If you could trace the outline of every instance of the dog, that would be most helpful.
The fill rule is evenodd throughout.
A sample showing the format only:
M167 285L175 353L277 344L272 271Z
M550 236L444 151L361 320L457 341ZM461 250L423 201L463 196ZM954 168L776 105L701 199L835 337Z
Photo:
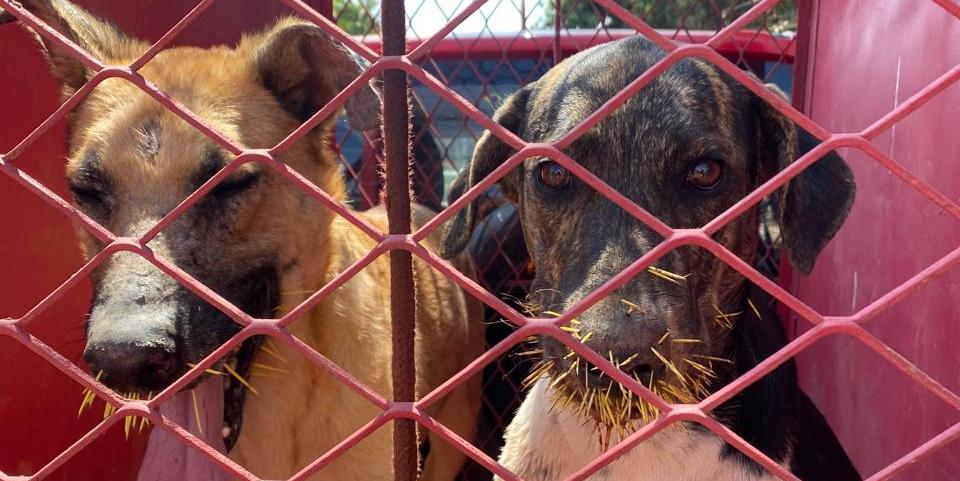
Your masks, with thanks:
M374 247L375 242L264 164L247 162L148 243L154 254L169 260L254 318L275 318L288 312ZM162 51L138 72L220 131L248 148L269 148L278 143L362 72L361 61L317 26L288 17L259 33L245 36L235 47L175 48ZM77 209L118 236L139 237L232 158L227 152L132 84L111 77L94 88L69 117L68 183ZM234 322L136 254L123 252L111 256L93 272L94 297L86 328L85 361L102 382L120 393L158 393L240 330ZM228 420L229 457L262 479L287 479L378 415L379 410L284 343L256 339L229 357L247 357L246 366L272 366L274 375L248 379L259 395L239 395L242 406L220 406L243 419ZM383 255L293 323L288 331L384 396L391 395L391 333L388 260ZM414 264L417 290L417 393L428 393L477 356L482 347L481 305L421 261ZM23 7L106 64L129 64L150 46L65 0L23 1ZM278 158L339 201L345 197L340 170L328 142L334 120L332 116ZM386 425L310 478L316 480L392 480L392 425ZM467 439L472 439L480 398L479 377L464 384L428 411L432 416ZM37 36L54 74L64 84L64 97L74 94L94 73L57 46ZM466 457L447 443L432 438L420 479L448 481L455 477ZM347 116L356 130L379 127L379 93L369 84L346 103ZM212 479L188 472L161 458L165 479ZM81 247L88 260L104 247L101 241L80 230ZM380 208L359 215L386 233L386 213ZM417 206L414 223L420 226L432 213ZM463 256L452 263L468 275L472 268ZM439 234L423 243L439 250ZM213 370L244 370L221 362Z
M692 58L680 60L564 150L599 178L673 228L700 228L818 143L815 139L710 63ZM653 274L642 273L585 311L568 328L576 337L669 403L696 403L759 363L787 343L784 330L764 292L703 248L683 245L657 260ZM538 314L564 311L661 242L663 238L547 157L527 158L499 182L518 209L525 242L536 270L529 299ZM527 481L563 480L605 451L609 444L650 422L657 414L654 408L588 364L556 339L540 336L543 362L530 379L530 389L507 429L499 463ZM528 142L552 142L573 128L666 54L646 38L637 36L588 49L560 63L536 81L516 91L495 113L493 120ZM766 455L807 481L861 479L821 414L799 388L794 363L790 360L714 411L712 415ZM588 479L641 481L774 480L761 466L700 425L675 422L597 472ZM794 267L809 274L819 252L839 229L855 198L853 174L840 157L831 152L788 183L777 193L783 242ZM450 198L457 198L516 152L487 131L476 145L470 164L451 185ZM712 237L740 258L753 261L758 245L758 217L756 212L739 216ZM468 205L444 226L443 255L452 256L465 246L476 219L476 207Z

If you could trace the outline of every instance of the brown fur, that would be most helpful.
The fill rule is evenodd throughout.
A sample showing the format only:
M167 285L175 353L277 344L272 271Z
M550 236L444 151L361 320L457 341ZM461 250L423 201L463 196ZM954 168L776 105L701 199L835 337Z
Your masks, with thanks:
M262 477L285 478L329 449L377 415L379 410L292 351L283 348L284 358L295 360L291 376L265 378L256 382L263 395L246 398L244 432L230 456ZM391 348L389 307L389 264L384 255L291 327L291 332L386 397L392 391L389 367ZM417 331L418 393L422 394L439 385L479 353L480 311L476 302L466 302L462 294L426 264L417 261L418 310ZM287 275L291 293L282 297L282 307L294 307L307 297L302 288L313 291L372 248L374 242L338 216L330 226L328 245L335 246L326 264L312 263ZM390 464L391 429L383 428L319 473L315 479L392 479ZM470 440L479 403L478 377L454 393L430 413ZM464 459L456 450L437 438L431 438L431 450L422 480L451 479ZM385 211L379 209L364 216L380 228L386 231ZM260 353L261 362L276 364L268 355ZM291 415L280 417L275 413L292 411ZM293 446L280 441L293 438ZM305 379L309 381L291 383L291 379ZM426 244L435 249L434 240Z
M241 166L221 186L250 175L260 176L253 186L220 201L213 193L185 213L149 244L152 249L243 308L244 295L232 294L228 278L246 282L240 271L255 263L277 275L279 303L268 308L278 318L375 246L371 239L264 165L252 163ZM134 86L120 79L108 79L96 87L71 117L70 156L66 171L83 211L119 236L140 236L229 157L210 140ZM270 148L344 86L336 64L351 61L316 26L285 18L263 33L244 37L236 47L179 48L162 51L139 72L224 134L248 148ZM247 395L242 433L230 456L261 478L286 478L327 451L377 414L378 410L296 353L276 343L288 361L289 376L252 378L260 396ZM288 331L386 397L391 396L390 358L389 262L382 256L294 323ZM418 307L417 330L418 393L423 394L439 385L476 356L482 346L479 304L425 264L415 262ZM125 302L132 276L145 286L140 298L148 311L158 304L191 296L138 256L124 252L110 258L93 276L98 293L87 334L104 337L139 307ZM108 64L127 64L148 47L65 1L28 3L40 17ZM279 158L339 201L344 197L343 181L333 154L325 145L333 122L329 119ZM310 479L349 480L391 479L392 426L387 425ZM478 376L435 405L429 413L467 439L472 439L480 392ZM446 481L454 478L464 456L438 439L433 439L422 479ZM54 72L63 82L68 95L92 75L80 64L43 41ZM227 323L219 330L203 325L211 341L179 356L179 362L196 362L237 328ZM386 232L385 213L376 209L361 215ZM103 246L81 231L82 246L88 258ZM378 106L353 104L357 118L377 112ZM254 361L274 365L278 362L261 350ZM472 270L463 257L453 261L464 273ZM418 224L431 215L424 210L415 210ZM212 157L215 168L204 173L203 163ZM88 347L88 361L99 356ZM435 238L424 243L435 249ZM195 339L177 339L189 345Z

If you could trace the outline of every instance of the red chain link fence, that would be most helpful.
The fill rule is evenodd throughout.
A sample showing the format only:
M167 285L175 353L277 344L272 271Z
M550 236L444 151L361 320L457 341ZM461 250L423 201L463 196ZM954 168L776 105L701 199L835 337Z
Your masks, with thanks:
M495 462L503 430L521 397L519 381L530 366L515 355L525 338L536 335L554 336L608 375L618 379L615 366L561 329L568 322L675 248L690 245L705 249L777 299L791 315L798 337L765 361L696 405L666 405L643 386L626 378L623 385L661 409L662 415L579 470L570 480L584 479L669 424L680 421L700 423L781 479L797 479L710 416L711 410L823 338L837 334L870 349L955 411L960 410L960 398L949 388L957 383L933 378L867 330L867 323L952 268L960 255L954 246L847 316L825 315L777 283L779 236L772 203L763 204L760 229L765 241L759 259L740 259L710 237L731 220L758 207L775 190L833 148L857 150L874 166L897 178L950 219L960 218L960 206L875 146L876 140L960 79L960 66L950 66L870 123L849 133L821 126L772 93L746 71L795 93L794 106L804 108L815 98L805 84L792 87L796 29L810 26L802 18L818 12L813 2L800 4L800 23L791 2L653 1L619 2L608 0L469 2L452 8L444 2L406 2L408 48L400 55L396 42L405 33L394 24L392 55L379 55L380 4L372 1L334 2L331 12L321 12L298 0L282 0L292 11L324 28L373 65L285 140L271 149L251 150L223 135L137 73L157 52L176 41L216 0L203 0L131 66L108 66L72 45L9 1L0 0L0 5L96 71L94 78L34 129L20 127L26 134L0 156L0 168L7 177L108 246L25 312L0 321L0 338L13 341L118 409L57 455L34 468L21 466L0 474L0 480L46 479L111 429L118 432L125 416L141 416L174 434L235 477L257 479L200 439L159 414L157 407L252 335L266 335L295 349L384 412L291 479L304 479L386 423L409 419L437 433L471 458L463 479L489 479L491 471L509 480L518 479ZM707 59L823 142L711 222L699 229L672 229L624 197L565 155L561 150L680 59L692 56ZM374 239L378 246L281 319L253 319L170 262L153 254L147 243L244 162L260 162L272 168ZM403 250L427 262L488 305L488 350L459 374L415 402L392 401L368 388L286 331L288 325L378 256ZM129 81L237 157L140 238L117 237L82 214L46 185L62 165L27 166L21 160L99 83L113 76ZM63 354L65 348L45 342L36 321L68 296L84 295L84 279L110 255L123 251L134 252L243 326L242 331L151 401L128 401L96 381ZM514 214L493 184L530 156L548 156L662 236L664 241L556 319L527 318L510 299L523 299L531 275ZM414 233L379 231L276 159L281 152L341 106L365 82L388 71L405 71L413 92L413 181L416 200L443 211ZM490 112L512 91L534 80L562 58L590 46L636 33L640 32L670 53L574 130L552 144L527 144L489 119ZM484 219L471 247L481 269L478 281L470 280L418 243L469 202L482 198ZM424 414L426 408L470 376L484 376L484 405L475 447ZM362 209L379 203L380 182L375 151L343 123L336 132L352 207ZM443 188L466 163L475 142L485 128L519 152L449 207L444 201ZM960 435L960 423L952 424L872 473L870 480L889 479ZM948 0L923 0L956 23L960 7ZM447 25L422 32L416 18L437 11ZM520 19L510 33L489 26L507 15ZM387 169L387 182L406 182L404 169ZM389 164L400 152L392 148L389 126L384 140ZM398 104L387 101L385 119L396 124ZM474 33L462 33L455 28L467 22L483 25ZM395 96L403 84L386 85L385 97ZM59 230L56 243L73 242L68 232ZM412 332L398 332L397 343L412 340ZM17 394L0 393L0 406ZM321 15L327 13L355 39ZM411 315L407 309L394 309L397 315ZM807 81L806 64L798 80ZM17 246L1 252L15 256Z

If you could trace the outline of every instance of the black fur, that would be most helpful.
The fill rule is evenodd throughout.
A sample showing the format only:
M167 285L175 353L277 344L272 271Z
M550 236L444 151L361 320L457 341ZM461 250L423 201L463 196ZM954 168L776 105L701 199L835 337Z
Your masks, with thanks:
M782 459L788 453L791 457L791 471L803 480L852 481L861 479L821 413L803 391L799 389L795 362L791 359L758 380L717 410L718 417L752 445L772 459ZM787 343L785 332L775 310L776 301L761 289L752 286L747 296L759 310L761 317L757 318L751 307L745 303L742 307L746 316L735 328L737 351L735 357L737 374L747 372ZM727 444L721 456L736 459L758 475L764 472L762 467L737 449ZM770 429L771 426L785 426L787 429ZM722 380L723 384L730 382L731 378Z

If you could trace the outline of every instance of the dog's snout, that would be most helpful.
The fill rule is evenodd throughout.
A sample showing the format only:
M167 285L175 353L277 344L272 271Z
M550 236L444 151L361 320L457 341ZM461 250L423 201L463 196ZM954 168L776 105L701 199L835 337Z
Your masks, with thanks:
M102 373L102 381L119 390L142 391L158 391L167 386L176 373L177 361L176 352L172 340L145 342L113 339L88 344L83 357L94 373Z
M623 372L640 383L646 386L650 385L651 378L656 379L663 375L662 364L654 355L644 356L635 353L634 355L614 358L614 364ZM611 377L598 368L590 367L586 371L577 382L586 384L591 387L605 387L613 382Z
M177 320L184 308L179 296L177 283L140 257L123 251L113 256L98 270L95 299L87 324L84 358L93 374L100 374L103 382L117 391L146 393L150 391L158 391L167 386L182 368L182 353L178 346L179 342Z
M645 385L649 385L651 377L654 373L654 359L645 359L639 360L628 361L619 365L619 369L635 379L639 382Z

